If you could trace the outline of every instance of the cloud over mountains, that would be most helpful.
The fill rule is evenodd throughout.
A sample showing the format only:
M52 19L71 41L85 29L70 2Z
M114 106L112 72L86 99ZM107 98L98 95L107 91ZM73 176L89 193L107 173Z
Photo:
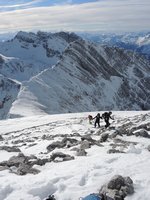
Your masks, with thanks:
M17 31L21 30L30 31L35 31L40 29L44 30L57 31L63 30L72 31L94 31L115 32L119 32L140 31L149 30L150 28L149 20L150 20L150 0L143 0L142 2L139 0L107 0L109 1L102 0L98 1L84 0L50 0L52 1L44 0L33 0L35 1L24 0L21 4L19 0L3 2L5 1L0 0L0 16L2 20L0 26L0 33Z

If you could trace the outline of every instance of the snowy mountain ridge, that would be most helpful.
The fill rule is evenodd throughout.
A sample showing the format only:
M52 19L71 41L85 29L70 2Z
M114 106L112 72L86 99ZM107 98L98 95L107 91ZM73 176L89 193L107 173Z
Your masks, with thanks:
M110 46L114 46L122 48L129 50L135 51L145 56L150 59L150 41L149 32L140 32L138 33L131 33L117 34L109 33L111 34L105 33L107 34L95 33L80 33L79 35L85 39L92 41L96 43L109 45Z
M2 56L9 57L13 57L15 62L13 67L16 65L20 65L21 70L17 69L23 73L19 74L25 77L23 78L19 76L15 72L16 78L17 79L22 78L22 80L20 81L27 80L37 74L43 70L57 63L57 62L60 58L64 50L68 45L71 42L78 39L78 38L79 37L72 33L68 33L62 32L55 34L42 32L38 32L37 34L33 33L29 33L20 31L14 38L14 39L4 42L0 42L0 52ZM7 68L7 71L9 71L7 64L10 60L10 58L8 58L6 64L6 66L1 66L1 68ZM13 72L11 72L12 68L11 68L9 74L6 75L10 78L13 78L10 76L14 76ZM0 64L4 64L6 63L2 63Z
M69 33L61 32L53 34L52 33L38 32L37 34L33 33L29 33L20 31L13 39L5 42L0 42L0 73L5 77L21 82L26 81L42 71L46 69L51 67L58 62L64 50L68 45L71 42L78 39L79 37L73 33ZM0 102L3 102L3 98L5 98L2 94L0 97ZM8 108L5 115L6 117L8 113ZM1 108L0 111L0 119L2 118L1 115ZM10 105L9 110L12 104L8 104ZM11 93L11 90L8 91ZM5 107L5 103L3 106ZM13 94L13 89L12 92Z
M61 32L56 34L39 32L37 34L31 33L20 32L11 40L6 42L0 43L0 73L7 78L19 81L21 86L18 92L17 97L9 108L9 112L6 112L5 116L12 117L28 116L40 114L51 114L73 112L81 112L98 110L141 110L150 108L149 101L150 95L149 91L150 69L150 62L142 56L134 52L121 49L117 47L111 47L107 45L100 45L84 40L72 33ZM1 103L5 97L1 96ZM9 92L11 93L11 88Z
M149 103L150 93L149 94L150 66L149 61L135 53L112 47L95 45L95 44L82 40L77 40L69 45L65 50L59 62L52 68L44 71L27 82L23 84L23 88L20 92L10 111L10 115L17 116L27 116L44 113L49 114L73 112L83 112L100 109L98 110L134 110L149 109L150 107Z

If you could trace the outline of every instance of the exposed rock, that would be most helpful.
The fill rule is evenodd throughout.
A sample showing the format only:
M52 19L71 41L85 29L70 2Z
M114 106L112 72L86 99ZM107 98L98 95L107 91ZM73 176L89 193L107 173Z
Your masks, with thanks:
M138 126L133 126L131 129L132 133L133 132L140 129L145 129L146 131L150 131L150 123L146 123L142 124ZM146 117L147 117L147 115L142 116L145 118ZM141 122L141 117L140 120ZM148 118L149 116L148 114Z
M46 140L52 140L53 139L51 135L46 135L44 134L41 139Z
M122 136L123 135L127 135L128 136L133 135L133 134L132 130L129 129L129 127L132 127L130 126L128 127L129 124L132 124L130 123L125 125L124 125L116 130L115 133L116 134Z
M55 152L57 153L53 153L50 158L50 160L55 162L66 161L73 160L74 158L74 157L67 154L65 154L61 152ZM62 159L59 159L60 158Z
M114 132L109 136L111 139L117 137L115 136L120 135L119 131L117 130Z
M32 160L27 163L29 163L33 166L34 165L38 165L42 166L46 164L47 162L51 162L51 160L49 159L44 158L46 159L38 159Z
M86 156L87 154L87 153L84 149L80 149L78 150L76 155L79 156Z
M114 153L125 153L125 152L114 149L110 149L106 152L109 154Z
M117 146L126 146L126 147L130 145L131 144L135 145L138 143L136 142L125 141L123 140L118 138L114 138L116 139L113 139L114 143L116 143Z
M19 140L21 139L13 141L12 142L13 144L17 144L24 143L26 141L24 140Z
M0 166L0 171L6 170L10 168L7 166Z
M16 174L21 175L25 175L29 173L32 174L38 174L40 171L37 169L33 168L29 165L22 163L21 163L18 168Z
M95 142L94 138L93 140L92 137L89 135L85 135L81 137L81 141L82 141L86 140L90 142Z
M148 150L149 152L150 150L150 146L149 144L147 148Z
M9 169L12 173L15 173L19 175L24 175L28 173L36 174L39 173L39 170L33 168L33 165L43 165L47 162L49 162L52 160L48 159L39 159L35 156L34 155L28 156L23 155L25 154L19 153L18 156L14 156L9 159L8 161L4 161L0 163L0 169L1 167L0 171L1 170Z
M21 152L19 148L15 147L5 146L0 146L0 150L4 150L8 152Z
M101 187L100 192L100 193L105 194L106 194L110 197L115 200L122 200L129 194L133 194L134 192L133 182L131 178L129 177L123 177L119 175L114 176L107 184L106 184Z
M63 38L64 39L69 43L75 41L79 39L82 39L74 33L63 32L62 30L62 32L54 33L55 36L58 36Z
M125 186L125 182L123 177L119 175L115 176L109 181L107 186L109 190L110 189L112 189L121 190L119 189L123 186Z
M48 152L49 151L52 151L56 148L62 148L66 146L66 144L59 141L55 142L54 142L47 147Z
M71 138L65 138L67 137L63 138L62 143L66 144L64 145L67 146L68 148L79 144L78 140Z
M49 151L52 151L56 148L64 148L66 146L68 148L79 144L79 141L75 139L66 137L62 139L64 140L60 141L62 142L58 141L54 142L47 147L48 152Z
M0 134L0 141L3 141L4 139Z
M80 149L87 149L91 147L91 143L89 141L85 140L81 142Z
M145 129L141 129L136 131L135 130L134 135L138 137L139 136L147 138L150 138L150 136L146 130Z
M104 133L101 135L100 142L106 142L106 140L107 140L109 135L107 134L109 133Z
M76 147L71 148L73 149L69 149L72 151L76 151L80 150Z

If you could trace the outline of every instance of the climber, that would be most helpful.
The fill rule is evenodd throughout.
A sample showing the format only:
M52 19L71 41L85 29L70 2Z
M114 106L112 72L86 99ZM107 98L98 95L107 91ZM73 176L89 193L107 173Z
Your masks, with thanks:
M103 118L106 124L105 127L106 128L110 126L109 119L113 119L111 116L112 112L106 112L102 114L102 118Z
M89 124L93 124L92 123L93 118L92 115L88 115Z
M100 126L100 117L102 120L102 116L101 118L100 113L99 113L92 119L96 119L94 125L96 129L96 127L97 123L99 128Z

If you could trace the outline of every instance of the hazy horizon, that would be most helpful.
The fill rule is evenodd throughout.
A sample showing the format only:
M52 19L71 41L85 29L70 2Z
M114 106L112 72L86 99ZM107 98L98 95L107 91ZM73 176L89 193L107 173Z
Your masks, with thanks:
M0 0L0 18L1 16L0 34L8 34L20 31L35 32L39 30L50 32L68 31L75 32L105 32L109 33L128 32L137 32L146 31L150 30L150 11L150 0L143 0L142 2L139 0L122 0L124 1L116 0L54 0L48 1L50 0L16 0L4 2L3 0Z

